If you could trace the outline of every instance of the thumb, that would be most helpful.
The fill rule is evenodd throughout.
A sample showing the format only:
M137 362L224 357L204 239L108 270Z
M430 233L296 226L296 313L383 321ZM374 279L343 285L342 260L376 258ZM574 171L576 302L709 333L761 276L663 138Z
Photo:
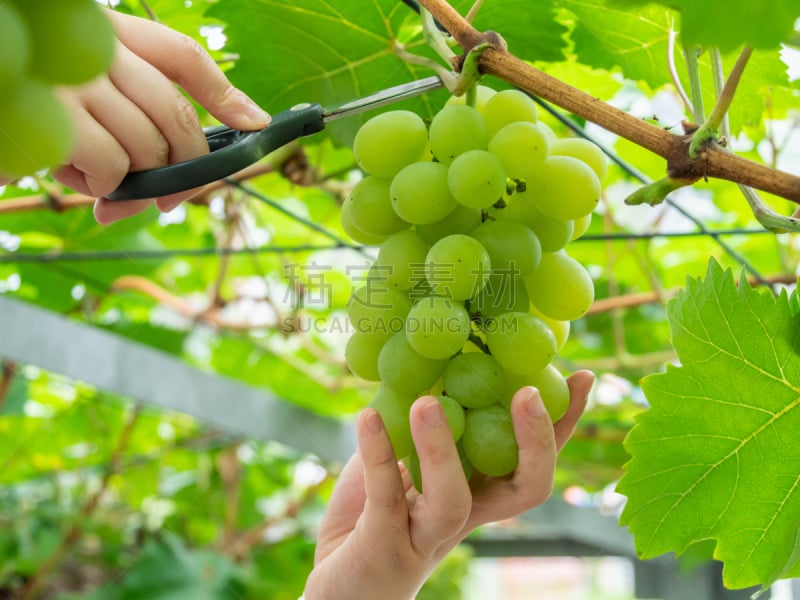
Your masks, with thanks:
M180 86L195 100L209 111L215 118L232 128L243 130L255 130L263 128L269 124L271 117L243 92L234 87L203 47L193 39L156 22L110 11L109 16L115 28L119 40L130 50Z

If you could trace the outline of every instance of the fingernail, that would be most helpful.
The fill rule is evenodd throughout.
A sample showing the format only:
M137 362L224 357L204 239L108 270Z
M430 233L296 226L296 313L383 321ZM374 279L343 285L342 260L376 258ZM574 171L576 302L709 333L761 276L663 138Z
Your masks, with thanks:
M254 101L244 94L242 94L245 101L245 107L244 111L246 116L253 122L264 126L268 125L271 120L271 115L258 106Z
M433 428L441 425L444 420L444 416L442 408L439 402L434 400L428 402L427 406L424 407L422 411L422 418L426 425Z
M373 434L379 434L383 429L383 425L382 420L378 412L373 409L366 417L366 425L368 430Z
M527 396L525 399L525 407L529 415L529 416L537 418L543 416L546 412L546 410L540 395L538 391L531 387L529 387Z

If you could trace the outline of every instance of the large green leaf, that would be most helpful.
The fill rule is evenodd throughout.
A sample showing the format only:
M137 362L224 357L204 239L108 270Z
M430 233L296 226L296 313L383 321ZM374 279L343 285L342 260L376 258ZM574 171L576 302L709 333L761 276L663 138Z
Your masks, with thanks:
M243 597L241 587L238 583L239 570L227 556L213 551L188 549L180 538L170 533L164 533L162 539L149 542L124 577L122 597L125 600L145 599L150 600L232 600Z
M645 379L642 386L652 407L637 418L637 424L626 438L626 448L633 456L617 489L629 498L620 521L633 532L638 553L645 559L669 551L682 552L694 542L710 539L717 541L714 556L725 563L723 574L726 586L737 588L770 583L779 578L800 575L798 544L800 532L800 352L800 315L785 294L776 296L742 282L737 289L732 273L711 262L705 280L694 280L670 303L668 312L674 344L682 365Z
M269 0L224 0L211 7L209 14L227 23L228 49L240 57L229 73L231 80L262 105L275 112L303 102L317 102L325 106L371 93L384 87L415 79L422 70L405 63L397 57L393 48L397 33L409 15L408 9L394 0L379 0L369 3L350 1L331 3L318 0L302 0L295 2L276 2ZM359 123L349 120L333 125L331 131L344 142L352 136ZM432 112L417 101L412 106L428 113Z
M221 0L209 10L209 15L227 23L228 49L240 57L229 75L233 82L270 110L279 111L301 102L317 102L328 105L348 100L420 77L430 75L430 71L405 62L398 57L394 49L396 40L402 40L409 51L431 56L420 35L419 19L399 0L345 0L334 3L317 0L303 0L296 2L276 2L272 0ZM556 21L553 0L539 2L536 10L531 10L526 0L500 0L486 5L478 15L474 25L482 30L494 30L502 34L513 51L522 57L533 60L560 60L563 56L565 27ZM445 95L441 91L401 105L431 117ZM348 143L359 124L358 118L331 125L331 133L339 143ZM451 4L458 10L466 14L472 0L459 0Z
M800 3L795 0L716 0L661 0L661 4L679 10L681 14L681 33L688 43L707 46L717 46L726 52L745 44L758 48L774 49L792 33L795 21L800 15ZM640 6L651 3L651 0L615 0L616 3Z
M610 70L620 69L628 79L645 81L651 88L656 88L670 81L667 57L669 26L669 16L663 8L645 7L629 10L616 6L607 6L600 0L562 0L561 4L575 14L577 18L572 34L575 45L575 52L582 63L598 68Z

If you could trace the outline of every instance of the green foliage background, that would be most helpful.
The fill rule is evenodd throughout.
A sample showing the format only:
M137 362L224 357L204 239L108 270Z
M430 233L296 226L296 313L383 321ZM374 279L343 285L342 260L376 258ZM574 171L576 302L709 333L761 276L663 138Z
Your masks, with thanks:
M43 588L53 598L297 598L312 563L314 529L334 481L337 465L264 440L246 440L201 425L186 415L167 414L30 366L6 363L9 386L0 401L0 592L18 589L54 556L61 556ZM2 212L3 202L54 189L47 177L6 188L0 200L0 292L166 351L199 368L252 384L320 414L348 420L369 400L372 387L346 372L342 336L291 330L291 319L316 318L329 325L342 318L353 273L364 266L364 256L348 250L273 250L301 246L331 247L331 238L308 227L311 222L344 239L337 209L354 177L355 165L347 145L360 121L352 118L271 158L278 168L247 183L271 205L238 190L222 190L165 218L152 211L105 228L96 224L89 209ZM601 310L577 321L558 365L565 371L593 368L600 385L574 439L561 454L556 489L579 485L594 493L614 485L629 457L621 442L645 406L639 381L675 359L664 303L690 277L703 277L710 257L739 271L742 257L759 277L791 282L798 272L797 236L748 233L723 236L731 254L711 236L610 239L607 235L698 231L672 208L624 207L620 200L638 184L625 170L611 166L603 202L586 237L569 249L594 275L598 301L652 292L654 301ZM205 44L223 29L227 44L211 52L236 84L273 113L306 101L333 104L429 74L398 59L392 48L396 39L412 51L431 55L422 43L417 16L397 0L277 3L265 0L149 0L146 7L163 22ZM593 0L546 0L533 9L527 0L487 0L475 25L502 33L511 51L570 84L635 113L649 97L651 110L666 110L657 100L675 95L667 60L669 27L679 16L661 5ZM772 162L795 126L796 89L768 31L743 80L730 114L733 133L747 138L739 153ZM710 181L680 200L709 229L752 231L758 227L735 185ZM420 597L456 598L469 554L455 553ZM650 178L662 177L664 162L632 144L596 132L619 157ZM20 263L21 253L128 253L128 258ZM271 247L272 251L225 257L183 255L186 248ZM440 92L408 102L406 106L430 117L446 99ZM146 280L192 308L182 311L141 291ZM700 57L707 107L714 103L708 61ZM116 9L147 17L143 2L123 0ZM74 529L79 533L68 554L59 554L59 547ZM563 124L541 111L558 135L573 135ZM102 488L101 502L87 511L87 500ZM788 202L769 200L776 209L789 213ZM116 448L127 427L131 433L121 451ZM124 275L136 278L134 287L119 284ZM246 320L255 310L266 317L255 323ZM471 2L459 0L452 4L465 13ZM310 469L318 476L312 481L297 475ZM487 78L487 84L502 88L506 83ZM679 76L686 86L685 70L679 61Z

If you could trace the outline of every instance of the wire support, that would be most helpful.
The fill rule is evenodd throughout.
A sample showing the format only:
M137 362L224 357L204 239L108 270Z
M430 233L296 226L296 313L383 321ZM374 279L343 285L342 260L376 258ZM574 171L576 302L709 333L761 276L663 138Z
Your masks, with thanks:
M238 181L230 179L225 179L227 184L238 189L253 198L275 210L313 230L334 242L338 247L349 248L371 259L372 257L365 251L364 246L354 245L335 234L324 227L310 220L300 216L290 211L274 200L244 184Z
M10 252L0 255L0 264L50 263L121 261L161 261L173 258L198 258L242 255L283 254L337 250L355 250L361 253L366 253L371 246L355 246L347 244L315 245L267 246L255 248L226 248L222 247L190 248L159 250L128 250L48 253ZM709 232L695 231L676 231L670 232L589 234L575 240L571 243L644 240L697 237L708 236ZM760 235L773 233L764 229L724 229L710 232L715 236Z

